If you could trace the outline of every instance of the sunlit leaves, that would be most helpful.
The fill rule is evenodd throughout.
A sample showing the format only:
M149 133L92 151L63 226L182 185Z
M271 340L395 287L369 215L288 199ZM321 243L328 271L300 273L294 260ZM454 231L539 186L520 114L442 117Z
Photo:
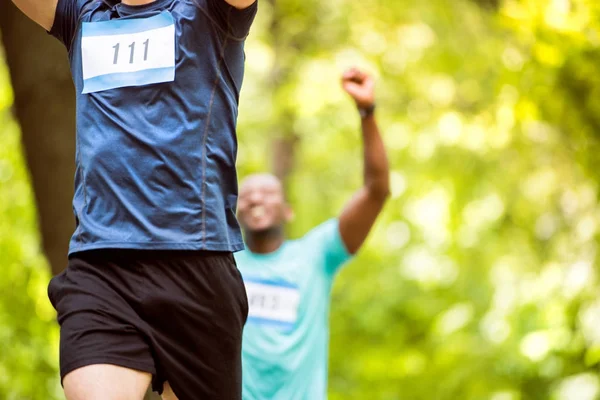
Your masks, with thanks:
M392 167L390 201L360 254L340 275L333 290L330 399L488 400L596 400L600 385L596 374L600 360L598 268L600 133L600 5L590 0L423 1L261 0L261 12L246 47L247 73L242 93L239 130L239 175L272 168L273 139L299 137L294 170L289 179L289 198L297 214L288 231L296 238L318 223L338 214L362 180L359 120L354 105L340 89L339 73L355 63L377 76L378 115ZM0 342L13 345L10 358L0 357L0 399L8 387L23 398L36 398L40 386L55 384L57 334L43 289L48 276L42 272L34 213L15 126L7 110L13 99L2 68L0 82L0 254L5 280L0 305ZM27 390L37 367L36 379L47 383ZM493 3L497 14L475 5Z
M31 190L24 165L17 124L12 120L9 107L12 103L12 93L4 64L0 64L0 148L0 261L3 277L0 281L0 398L17 400L32 399L59 399L60 387L58 380L58 354L57 327L55 323L55 313L47 298L46 291L50 273L46 260L42 257Z

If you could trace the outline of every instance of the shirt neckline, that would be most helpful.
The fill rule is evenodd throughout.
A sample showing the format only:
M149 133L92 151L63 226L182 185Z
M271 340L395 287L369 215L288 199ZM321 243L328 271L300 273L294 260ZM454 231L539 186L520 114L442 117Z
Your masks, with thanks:
M247 251L255 258L266 260L275 258L281 254L288 243L287 239L277 249L269 253L256 253L252 252L248 247Z
M155 0L155 1L148 3L140 5L130 5L119 2L115 7L121 17L131 16L149 11L157 10L162 8L166 5L170 4L174 0Z

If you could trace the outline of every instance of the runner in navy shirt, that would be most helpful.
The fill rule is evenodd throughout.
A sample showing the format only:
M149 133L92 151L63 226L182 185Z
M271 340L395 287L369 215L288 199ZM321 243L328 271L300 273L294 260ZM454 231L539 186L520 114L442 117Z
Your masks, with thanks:
M240 353L241 332L247 315L246 295L231 253L243 248L239 226L235 217L237 197L236 156L236 120L244 70L244 43L257 10L256 0L75 0L12 0L20 9L66 45L77 97L77 138L74 210L77 226L70 243L68 269L51 281L48 292L61 324L61 375L67 399L141 399L149 383L166 398L193 399L240 399L241 376Z

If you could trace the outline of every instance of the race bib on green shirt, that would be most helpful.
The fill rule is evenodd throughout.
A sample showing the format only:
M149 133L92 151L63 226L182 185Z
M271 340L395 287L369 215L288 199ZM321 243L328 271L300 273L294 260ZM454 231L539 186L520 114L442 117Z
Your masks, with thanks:
M245 283L249 306L248 321L250 323L278 326L286 329L290 329L294 327L298 318L298 308L300 301L300 292L297 286L287 282L255 279L245 279Z

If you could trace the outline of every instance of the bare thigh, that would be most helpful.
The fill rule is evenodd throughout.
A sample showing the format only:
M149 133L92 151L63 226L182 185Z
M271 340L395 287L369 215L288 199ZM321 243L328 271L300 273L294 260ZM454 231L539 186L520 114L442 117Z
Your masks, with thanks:
M162 399L165 400L178 400L177 396L174 394L170 385L169 382L165 382L164 386L163 387Z
M69 373L64 377L63 384L67 400L142 400L152 378L151 374L110 364L96 364L79 368Z

